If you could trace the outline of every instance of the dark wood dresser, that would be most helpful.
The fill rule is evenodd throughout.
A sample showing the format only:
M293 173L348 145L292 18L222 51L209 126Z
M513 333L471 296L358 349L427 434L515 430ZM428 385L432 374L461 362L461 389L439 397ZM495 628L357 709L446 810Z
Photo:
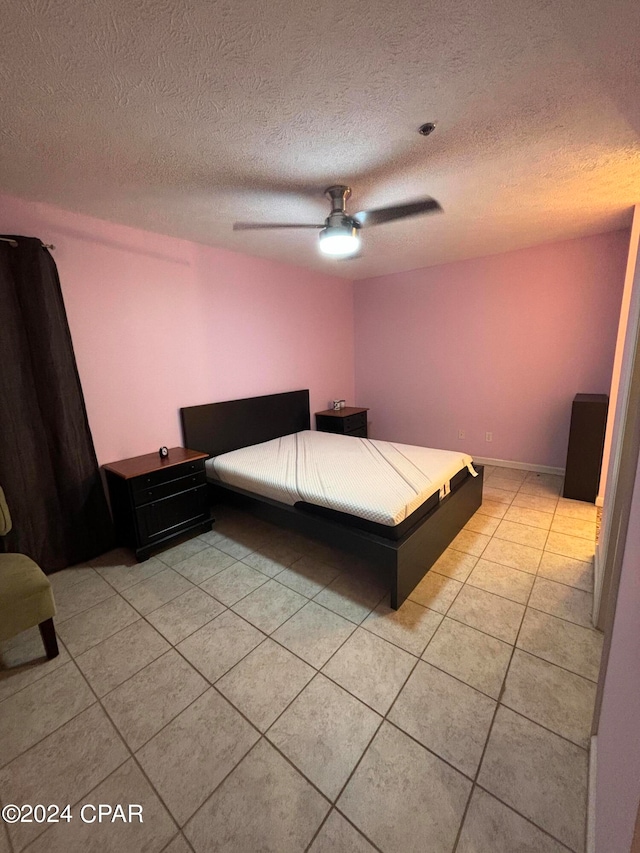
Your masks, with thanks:
M156 452L104 465L118 542L133 549L138 560L147 559L152 551L180 534L210 530L212 525L204 465L208 454L179 447L170 448L167 458L161 459Z
M603 454L608 408L608 396L601 394L577 394L573 400L563 493L563 497L594 503L598 493Z
M315 413L316 425L316 430L365 438L368 436L367 425L367 416L368 408L346 407L339 410L330 409Z

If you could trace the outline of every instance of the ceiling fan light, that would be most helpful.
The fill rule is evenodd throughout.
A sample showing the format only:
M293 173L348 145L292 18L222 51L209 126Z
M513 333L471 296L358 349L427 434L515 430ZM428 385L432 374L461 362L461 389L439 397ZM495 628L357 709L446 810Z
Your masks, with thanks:
M332 257L347 257L354 254L359 250L361 243L357 228L339 227L327 227L321 231L319 235L320 247L322 253Z

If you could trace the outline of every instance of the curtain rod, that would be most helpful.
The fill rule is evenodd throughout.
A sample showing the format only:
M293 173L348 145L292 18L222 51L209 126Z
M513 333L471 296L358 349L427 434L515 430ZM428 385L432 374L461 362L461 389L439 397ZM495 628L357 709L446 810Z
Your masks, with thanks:
M16 239L5 237L0 237L0 241L7 242L13 247L17 247L18 243ZM41 243L42 247L47 249L54 250L55 248L54 244L49 244Z

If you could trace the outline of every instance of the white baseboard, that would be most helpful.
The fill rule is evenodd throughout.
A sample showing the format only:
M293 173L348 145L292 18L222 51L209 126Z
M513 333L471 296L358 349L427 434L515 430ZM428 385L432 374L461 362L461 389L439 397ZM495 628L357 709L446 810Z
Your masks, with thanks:
M598 507L603 507L604 503L604 496L600 495L597 495L595 499L595 505Z
M531 463L519 462L507 460L495 459L484 457L474 456L473 459L480 464L531 471L539 473L545 473L564 476L565 472L564 468L549 466L539 465Z
M587 811L586 842L586 853L595 853L596 849L595 828L595 810L596 788L597 752L597 736L591 736L589 758L588 792Z

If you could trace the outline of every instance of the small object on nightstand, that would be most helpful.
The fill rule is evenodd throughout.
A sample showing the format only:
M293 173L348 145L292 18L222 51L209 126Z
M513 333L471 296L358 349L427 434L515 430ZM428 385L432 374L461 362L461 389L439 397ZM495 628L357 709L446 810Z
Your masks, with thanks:
M119 543L132 548L139 561L148 558L152 550L167 543L176 536L187 533L195 534L211 530L212 523L204 463L209 454L177 447L162 455L162 448L157 452L104 465L115 526Z
M367 408L349 407L345 406L336 410L330 409L315 413L316 423L316 429L320 431L367 438Z
M169 453L167 446L163 446L159 448L159 455L161 459L164 459L168 457Z

